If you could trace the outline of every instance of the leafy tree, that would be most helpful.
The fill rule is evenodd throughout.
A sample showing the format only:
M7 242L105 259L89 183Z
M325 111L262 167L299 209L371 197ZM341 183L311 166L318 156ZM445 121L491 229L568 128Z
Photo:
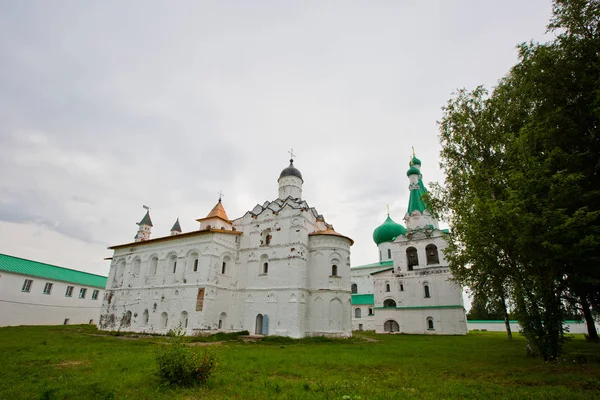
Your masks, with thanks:
M559 356L565 336L562 323L568 303L577 303L586 320L590 338L597 338L592 313L600 308L600 140L599 132L600 106L600 0L555 0L549 29L558 34L554 40L545 44L531 43L519 45L519 61L489 95L481 86L472 91L461 90L447 104L440 124L441 164L446 174L446 187L436 187L431 198L432 207L449 220L452 227L447 256L456 279L476 292L484 285L495 298L512 298L523 333L546 360Z

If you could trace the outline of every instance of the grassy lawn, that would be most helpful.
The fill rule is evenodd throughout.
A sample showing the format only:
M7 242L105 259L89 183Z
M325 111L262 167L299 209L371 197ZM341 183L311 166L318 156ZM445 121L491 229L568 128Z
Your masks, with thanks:
M567 345L565 360L557 364L545 364L539 359L525 357L525 341L518 334L509 342L502 333L475 332L463 337L447 337L362 334L380 341L375 343L356 340L336 340L320 342L286 340L257 343L226 342L212 346L217 352L219 366L207 386L183 389L161 386L154 375L154 354L165 338L134 339L125 337L101 336L92 326L62 326L58 327L20 327L0 328L0 399L200 399L343 399L441 399L445 398L482 399L586 399L600 398L600 344L587 344L578 334ZM587 354L587 365L572 360L582 361L581 354Z

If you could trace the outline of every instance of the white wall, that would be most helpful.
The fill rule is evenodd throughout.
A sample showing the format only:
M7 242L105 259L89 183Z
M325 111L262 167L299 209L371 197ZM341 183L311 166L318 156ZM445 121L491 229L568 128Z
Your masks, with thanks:
M97 323L99 319L101 303L104 293L104 289L47 279L16 274L2 271L0 275L0 326L35 325L60 325L65 323L65 319L69 319L68 324L80 324ZM33 281L29 292L23 292L22 290L25 279L29 279ZM43 294L44 287L47 282L53 283L51 294ZM74 286L72 297L65 297L67 286ZM79 299L80 288L87 288L85 299ZM99 290L97 300L92 300L92 294L94 290Z
M505 325L504 321L479 321L475 322L471 321L467 321L469 331L477 330L496 331L505 331ZM569 333L576 334L587 334L587 326L584 321L578 322L573 321L569 321L564 325L569 329ZM512 333L516 333L519 331L520 327L517 321L510 321L510 325ZM596 323L596 327L597 331L600 331L600 323Z

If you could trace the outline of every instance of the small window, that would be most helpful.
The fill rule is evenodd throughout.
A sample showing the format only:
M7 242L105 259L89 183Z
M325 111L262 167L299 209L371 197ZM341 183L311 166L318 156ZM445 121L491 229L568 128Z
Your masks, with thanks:
M336 277L338 276L338 269L337 265L333 264L335 265L332 265L331 272L331 276Z
M359 331L363 331L363 324L359 324L358 329Z
M226 270L226 263L225 260L222 264L222 269L221 274L225 274Z
M399 285L400 291L404 291L404 288L403 283L400 283Z
M81 288L79 294L79 298L81 299L85 299L87 290L86 288Z
M173 262L172 273L175 274L176 272L177 262L175 259Z
M360 308L356 308L355 310L354 317L357 318L361 318L361 310Z
M72 297L73 292L74 288L73 286L67 286L65 294L66 297Z
M262 273L264 274L268 274L268 264L266 261L263 265Z
M69 320L67 317L65 320L64 318L64 322L63 325L68 325L69 324Z
M93 290L92 296L92 300L96 300L98 299L99 291L100 290Z
M357 284L353 283L351 286L351 293L357 293Z
M50 295L52 290L53 284L48 282L49 283L46 283L44 288L43 290L43 294Z
M430 294L430 289L427 283L426 285L425 283L424 288L424 296L425 298L429 298L431 297Z
M196 259L195 258L193 268L193 272L197 272L198 269L198 265L199 261L200 260Z
M370 308L368 310L369 317L370 316L374 315L373 310L374 309Z
M392 257L391 253L391 249L388 249L387 251L388 255L388 259L391 259Z
M266 237L265 243L267 244L265 245L270 245L271 239L272 239L272 235L268 234Z
M391 299L385 299L383 305L385 307L396 307L396 303L395 300Z
M382 252L380 249L379 254L380 258L379 256L380 260L381 262L382 260Z
M24 283L22 287L22 292L30 292L32 283L33 281L30 279L25 279Z
M430 330L434 330L434 323L432 317L428 317L427 320L427 329Z
M386 290L384 291L389 292L391 291L390 284L386 282L385 287Z
M89 322L90 325L94 324L94 320L92 319L90 319Z
M158 263L158 259L157 257L153 257L150 262L149 275L155 275L156 273Z

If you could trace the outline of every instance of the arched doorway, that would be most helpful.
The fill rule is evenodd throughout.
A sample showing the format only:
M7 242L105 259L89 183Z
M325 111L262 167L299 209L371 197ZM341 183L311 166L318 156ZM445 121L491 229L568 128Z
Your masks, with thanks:
M220 315L218 323L218 329L220 330L225 328L225 324L227 316L228 315L224 312L223 311Z
M256 318L255 333L255 334L262 335L267 335L268 333L268 316L266 315L258 314Z
M384 324L384 331L387 332L399 332L399 325L396 321L392 320L386 320Z

